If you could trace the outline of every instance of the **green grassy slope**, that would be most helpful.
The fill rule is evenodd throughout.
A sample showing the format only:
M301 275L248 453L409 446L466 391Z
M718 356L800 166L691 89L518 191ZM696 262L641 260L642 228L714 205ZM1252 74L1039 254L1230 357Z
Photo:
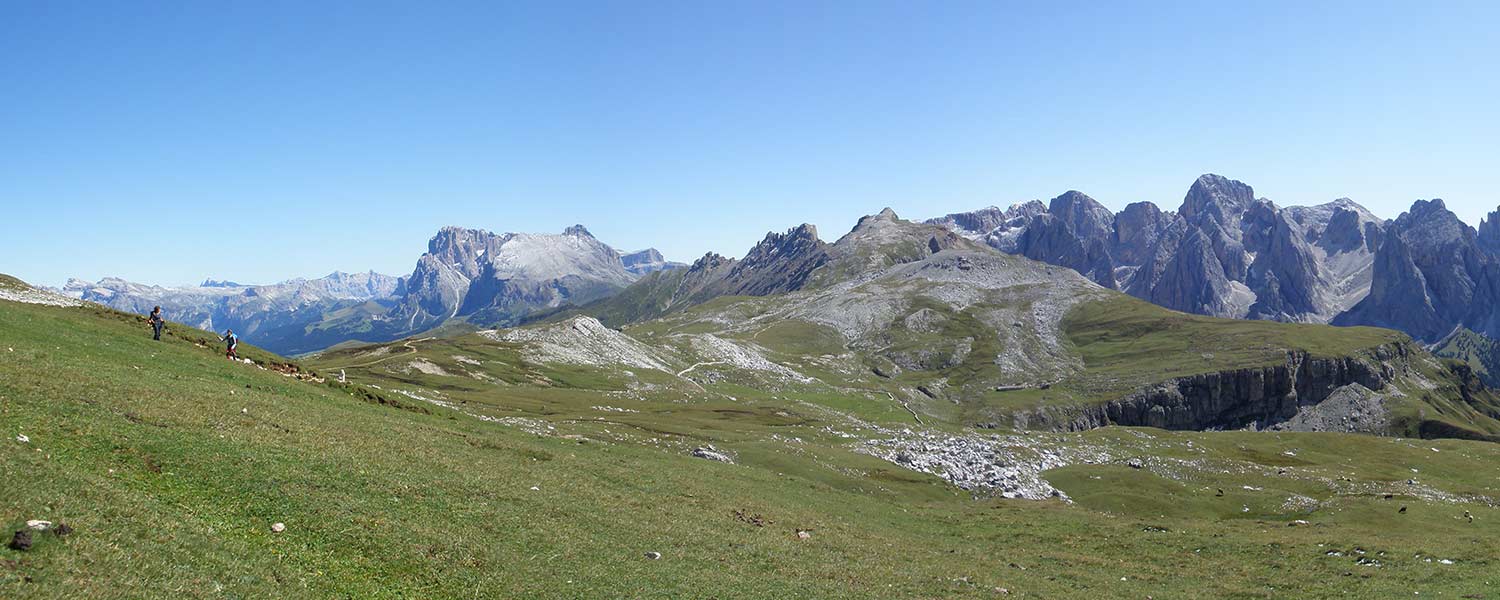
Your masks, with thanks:
M535 320L557 319L576 314L590 314L610 327L620 327L627 324L658 318L675 309L685 307L674 305L673 296L679 289L689 269L685 267L650 273L623 290L619 294L592 302L581 307L571 308L545 315L539 314Z
M1500 435L1500 398L1491 390L1464 390L1461 378L1401 333L1383 329L1221 319L1174 312L1119 293L1102 293L1073 307L1061 324L1066 353L1076 358L1078 368L1058 379L1000 391L994 383L1008 380L996 358L1008 349L981 315L1016 306L977 301L960 309L916 291L903 296L905 315L923 311L937 324L918 331L899 320L863 345L851 344L827 327L796 319L770 319L786 301L782 297L723 297L661 318L628 326L624 332L655 347L669 345L673 335L708 333L763 349L768 358L816 378L826 388L898 395L931 419L953 423L1007 422L1011 412L1093 405L1116 400L1141 388L1180 377L1286 364L1288 353L1301 352L1315 358L1357 357L1372 360L1376 350L1400 345L1414 355L1408 363L1425 381L1402 381L1399 390L1406 395L1389 399L1395 432L1412 436L1493 439ZM906 368L887 378L873 372L903 356ZM931 398L916 389L937 390L936 381L942 386Z
M103 311L0 304L0 523L14 527L33 517L68 523L76 532L62 540L43 534L31 551L0 550L0 597L978 597L1066 597L1245 598L1475 594L1490 589L1500 557L1489 541L1500 532L1500 511L1482 501L1426 500L1320 484L1339 476L1375 489L1412 477L1449 495L1500 496L1497 446L1472 442L1421 442L1335 435L1209 435L1111 429L1061 438L1162 457L1225 463L1223 473L1185 469L1188 475L1109 464L1069 467L1051 475L1079 504L975 499L939 481L851 451L851 442L822 430L846 424L833 413L789 399L627 401L604 391L495 385L481 393L455 390L445 394L462 412L429 405L414 411L366 402L342 390L227 361L179 327L166 342L151 342L139 318ZM681 449L709 441L738 454L737 466L691 458ZM1291 490L1327 503L1312 512L1281 506ZM469 417L466 412L526 419L504 424ZM1354 561L1357 548L1384 565L1364 568ZM434 391L385 377L381 387ZM370 382L384 363L351 369ZM1285 463L1295 471L1279 478L1273 469ZM591 408L622 405L635 413ZM1229 488L1223 499L1206 490Z
M1500 385L1500 343L1485 336L1466 329L1459 329L1434 345L1433 353L1438 356L1455 360L1467 364L1477 376L1491 386Z

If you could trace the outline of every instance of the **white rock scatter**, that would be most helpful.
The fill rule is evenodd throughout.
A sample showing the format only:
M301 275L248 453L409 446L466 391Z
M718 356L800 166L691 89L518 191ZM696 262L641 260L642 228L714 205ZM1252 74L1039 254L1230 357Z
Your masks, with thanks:
M960 435L904 429L884 432L890 437L866 441L856 449L906 468L940 477L960 488L980 494L1034 500L1056 497L1066 500L1066 496L1041 477L1044 471L1074 464L1100 464L1116 460L1112 453L1104 449L1062 440L1050 435Z
M608 328L592 317L578 316L561 323L544 326L501 331L495 330L480 332L484 336L497 341L528 344L531 358L543 362L596 366L624 365L629 367L672 372L650 347L621 332Z
M409 373L414 370L425 374L439 376L450 376L451 374L441 367L441 366L426 359L418 358L409 362L404 370L405 372Z
M784 379L807 383L812 382L813 379L780 364L771 361L764 357L758 349L748 344L739 344L711 334L682 334L682 337L687 338L694 353L705 360L679 373L679 376L685 376L696 367L711 365L726 365L736 369L750 370L768 373Z
M64 307L75 307L84 305L84 301L53 292L34 288L23 288L0 285L0 300L31 304Z
M695 457L731 464L735 462L732 456L716 448L712 444L695 448L691 454Z

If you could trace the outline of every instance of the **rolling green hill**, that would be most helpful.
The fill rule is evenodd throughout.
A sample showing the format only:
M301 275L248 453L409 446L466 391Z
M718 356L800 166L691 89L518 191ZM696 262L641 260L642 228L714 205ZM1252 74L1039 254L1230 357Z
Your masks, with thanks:
M351 385L321 382L278 357L246 349L260 367L225 361L205 333L174 326L165 342L152 342L140 318L104 310L0 303L0 519L15 530L32 518L70 525L66 538L40 532L30 550L0 549L0 595L8 597L413 597L1046 597L1075 596L1179 598L1483 593L1497 562L1499 446L1480 442L1412 440L1341 434L1205 433L1109 428L1084 433L980 434L939 424L924 426L874 390L756 389L726 377L706 380L529 362L525 345L472 335L342 351L315 361L322 377L344 371ZM1072 500L1009 500L949 485L953 472L901 468L884 451L984 446L1041 489L1054 489ZM819 351L833 341L783 327L764 330L762 341L790 352ZM694 458L692 450L711 445L735 463Z

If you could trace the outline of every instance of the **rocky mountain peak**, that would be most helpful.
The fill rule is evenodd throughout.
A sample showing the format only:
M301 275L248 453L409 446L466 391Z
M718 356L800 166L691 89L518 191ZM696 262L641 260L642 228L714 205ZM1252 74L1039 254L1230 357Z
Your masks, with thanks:
M689 270L695 272L717 269L718 267L735 262L734 259L730 259L710 251L690 265Z
M960 213L952 213L940 218L928 219L926 223L947 228L972 239L980 239L991 233L1000 233L1023 226L1034 216L1047 212L1048 206L1036 199L1022 203L1017 203L1003 210L995 206L991 206L975 211Z
M1420 200L1389 225L1385 238L1376 253L1373 281L1369 296L1348 312L1333 321L1339 325L1373 325L1398 329L1424 341L1433 341L1448 333L1457 324L1489 336L1500 336L1500 321L1494 314L1494 306L1500 305L1500 288L1493 284L1500 276L1500 262L1483 248L1474 229L1464 223L1439 200Z
M1112 240L1114 258L1126 265L1131 267L1142 264L1150 256L1162 233L1170 224L1173 217L1150 202L1137 202L1129 205L1116 216Z
M1094 199L1081 192L1069 191L1049 201L1048 213L1062 220L1072 233L1083 239L1097 239L1106 240L1110 238L1113 231L1115 218L1113 213Z
M642 276L652 272L673 269L686 266L681 263L667 261L660 252L653 248L648 248L640 251L620 254L620 259L626 270L638 276Z
M1496 209L1482 220L1478 229L1477 238L1482 247L1490 253L1500 257L1500 209Z
M721 289L731 295L766 295L797 290L804 286L812 273L828 261L829 256L826 244L818 238L816 228L809 224L804 224L781 233L771 232L750 250L742 260L736 263L721 284Z
M1360 211L1353 207L1341 205L1336 207L1329 218L1327 224L1319 234L1317 242L1330 253L1341 253L1353 251L1362 247L1369 252L1374 252L1380 241L1378 225L1368 221Z
M581 224L576 224L563 230L562 235L588 238L595 239L593 235Z
M1215 220L1227 227L1237 223L1239 215L1246 211L1255 201L1253 188L1247 184L1215 174L1206 174L1199 177L1190 188L1179 211L1184 218L1194 222L1199 222L1205 219Z
M1447 211L1445 202L1439 198L1428 200L1416 200L1408 212L1413 218L1421 219Z
M1400 232L1407 243L1415 247L1428 247L1472 241L1476 236L1474 229L1465 224L1452 212L1448 210L1441 198L1431 200L1417 200L1408 212L1402 214L1396 221L1395 230Z
M809 224L802 224L783 233L769 232L764 239L751 249L745 258L745 262L767 259L774 256L796 254L820 247L822 243L818 237L816 226Z
M893 209L886 207L878 213L874 215L868 215L859 219L851 232L857 232L868 229L880 227L885 224L897 223L900 219Z
M444 226L429 240L428 253L436 255L450 256L463 250L484 246L489 239L496 235L486 230L457 227L453 226Z
M647 249L622 255L622 259L628 262L661 262L665 260L659 251L654 248Z

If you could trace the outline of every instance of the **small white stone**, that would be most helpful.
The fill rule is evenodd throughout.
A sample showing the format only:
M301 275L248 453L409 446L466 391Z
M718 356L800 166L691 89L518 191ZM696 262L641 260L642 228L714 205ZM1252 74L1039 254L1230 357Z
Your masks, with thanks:
M284 532L286 528L285 524L280 522L276 522L271 525L271 530L275 533L280 533Z
M18 434L16 437L16 441L20 443L30 443L30 438L23 434Z

